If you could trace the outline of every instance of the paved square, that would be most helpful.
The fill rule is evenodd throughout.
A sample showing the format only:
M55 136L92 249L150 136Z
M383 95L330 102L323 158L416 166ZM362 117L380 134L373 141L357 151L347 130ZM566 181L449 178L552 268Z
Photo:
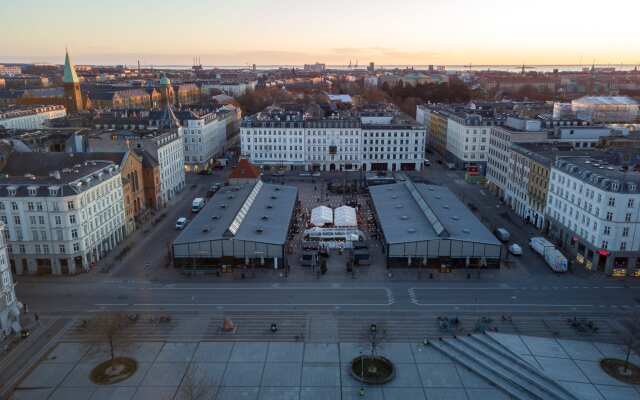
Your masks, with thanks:
M394 362L396 375L392 381L382 386L364 385L350 375L350 360L369 351L367 343L237 342L139 342L118 351L138 359L138 369L131 378L109 387L100 386L90 382L89 375L95 364L109 358L104 345L87 346L81 343L61 343L23 379L11 400L186 400L180 388L189 384L185 377L207 388L207 400L334 400L338 399L405 400L505 400L510 397L496 385L490 368L481 370L487 377L478 376L477 365L454 362L436 342L426 346L416 343L384 343L379 352ZM615 345L490 333L505 352L509 349L580 398L586 400L611 400L640 399L640 388L622 383L606 375L599 366L600 357L621 356L621 348ZM364 387L365 397L360 396L360 387ZM526 370L535 377L534 370Z

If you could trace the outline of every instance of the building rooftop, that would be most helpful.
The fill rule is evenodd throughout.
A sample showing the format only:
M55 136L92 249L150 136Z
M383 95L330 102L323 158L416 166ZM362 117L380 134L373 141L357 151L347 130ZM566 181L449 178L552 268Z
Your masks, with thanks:
M369 188L379 221L385 237L388 243L401 243L434 240L445 240L449 239L495 245L501 244L494 236L458 198L447 188L440 186L406 182L375 186Z
M250 241L278 245L283 245L286 241L290 222L297 197L297 187L268 184L259 181L254 184L227 186L220 189L208 202L179 236L175 239L174 244L180 244L232 239L240 241Z
M638 102L632 98L627 96L586 96L573 100L573 102L578 103L596 105L638 105Z
M636 193L640 193L640 156L635 152L629 154L619 151L593 151L579 157L564 157L555 161L554 166L559 169L583 181L608 191L617 192Z
M37 114L57 110L63 110L66 108L61 105L20 105L8 107L4 109L0 109L0 120L20 117Z
M260 177L261 173L260 169L255 166L247 159L241 159L236 167L232 171L228 178L229 179L257 179Z

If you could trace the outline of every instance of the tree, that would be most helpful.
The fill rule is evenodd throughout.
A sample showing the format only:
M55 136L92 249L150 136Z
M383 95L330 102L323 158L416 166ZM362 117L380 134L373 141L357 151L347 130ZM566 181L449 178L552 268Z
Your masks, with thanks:
M99 315L86 323L86 328L89 334L94 335L98 340L107 344L110 359L112 367L116 358L116 351L123 353L127 351L126 350L132 343L125 335L127 328L135 323L135 318L128 316L124 313L107 313ZM96 351L100 351L99 347Z

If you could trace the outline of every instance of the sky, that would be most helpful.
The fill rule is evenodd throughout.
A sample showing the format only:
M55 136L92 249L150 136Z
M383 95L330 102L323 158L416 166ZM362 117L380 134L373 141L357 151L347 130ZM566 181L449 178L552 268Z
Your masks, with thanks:
M139 60L144 65L191 65L194 56L199 56L204 65L297 65L316 62L342 65L357 61L361 66L372 61L379 65L430 65L569 64L640 64L640 0L325 0L321 1L293 0L169 0L21 0L4 2L0 8L0 62L43 62L62 63L66 45L76 64L134 64Z

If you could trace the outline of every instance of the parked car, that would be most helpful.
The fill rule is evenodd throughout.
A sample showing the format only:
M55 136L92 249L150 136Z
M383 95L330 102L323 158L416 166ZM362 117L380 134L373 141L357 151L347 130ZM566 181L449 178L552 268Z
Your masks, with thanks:
M301 177L309 177L313 175L309 172L303 172L298 175Z
M424 163L423 161L424 166L429 166L431 165L431 161L428 159L424 159Z
M177 230L182 230L186 226L188 221L187 218L183 217L181 217L177 219L176 224L175 226Z
M517 256L522 255L522 247L515 243L512 243L508 248L509 252L512 254Z
M319 172L315 172L311 175L314 177L320 177L321 175L321 173Z
M204 206L205 204L205 199L203 198L197 197L199 198L195 198L192 203L192 212L195 213L199 212Z
M510 235L509 231L504 228L497 228L494 232L494 233L499 240L503 242L508 242L510 239Z

